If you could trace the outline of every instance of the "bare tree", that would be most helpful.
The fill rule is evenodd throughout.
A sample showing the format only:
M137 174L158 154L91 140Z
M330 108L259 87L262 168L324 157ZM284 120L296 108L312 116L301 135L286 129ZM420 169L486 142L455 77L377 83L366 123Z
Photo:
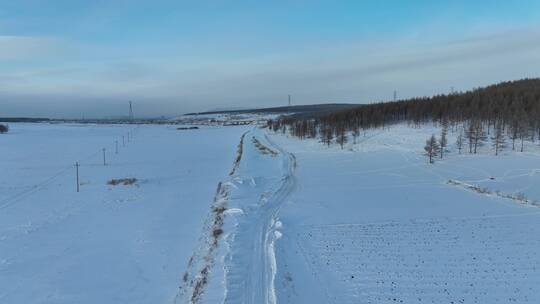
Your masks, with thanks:
M333 138L333 131L330 127L326 127L323 131L323 135L322 140L329 147L332 142Z
M352 132L353 140L353 144L356 144L357 142L357 140L360 134L360 129L356 127L354 128L353 128Z
M469 123L466 133L465 134L465 135L468 141L469 151L469 152L471 155L473 151L474 139L474 127L472 122Z
M345 127L341 126L336 131L336 142L340 145L341 149L343 149L345 144L348 140L347 138L347 134L345 130Z
M468 130L466 135L469 141L469 153L473 153L473 150L475 155L477 153L477 149L478 147L483 145L483 144L486 139L486 135L483 129L482 122L478 120L477 120L470 122Z
M519 135L519 123L516 118L514 120L512 123L511 129L510 127L509 129L509 133L510 137L512 140L512 150L515 150L515 142Z
M448 143L447 138L448 127L448 123L445 119L442 124L441 136L439 141L440 151L440 158L442 159L446 148Z
M460 155L463 147L464 142L463 133L463 132L461 129L460 132L457 137L456 143L459 153Z
M316 138L318 133L317 127L315 122L313 121L311 121L308 128L308 137L311 138Z
M528 122L526 117L524 114L521 118L520 116L519 129L519 136L521 144L520 152L523 152L524 150L524 139L528 136L529 128Z
M500 122L496 127L494 135L491 137L492 141L492 145L495 150L495 154L498 155L499 151L505 148L506 146L506 139L502 128Z
M425 152L425 154L429 159L429 163L434 163L434 159L438 154L440 150L440 148L436 138L433 134L426 142L426 144L424 148Z

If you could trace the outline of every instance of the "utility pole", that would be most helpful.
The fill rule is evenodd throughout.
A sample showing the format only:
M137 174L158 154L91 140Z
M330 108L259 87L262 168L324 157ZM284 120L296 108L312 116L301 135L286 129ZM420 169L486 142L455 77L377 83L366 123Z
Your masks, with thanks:
M393 100L394 102L397 101L397 90L394 90L393 95Z
M454 86L451 86L451 93L453 96L454 92Z
M80 189L79 188L80 183L79 182L79 162L77 162L75 163L76 171L76 179L77 187L77 191L78 193Z
M132 104L132 101L129 101L129 119L132 120L134 119Z
M291 94L288 94L288 104L287 113L290 114L291 112Z
M103 165L106 166L106 149L104 148L102 149L103 153Z
M118 154L118 140L116 140L115 143L115 154Z
M122 146L125 147L125 138L123 134L122 137Z

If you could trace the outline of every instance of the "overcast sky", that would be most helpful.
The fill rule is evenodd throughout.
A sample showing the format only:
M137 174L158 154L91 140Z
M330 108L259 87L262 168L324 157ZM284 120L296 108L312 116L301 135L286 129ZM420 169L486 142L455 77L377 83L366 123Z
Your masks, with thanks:
M0 116L103 117L127 114L129 99L134 102L136 116L172 116L186 112L231 107L265 107L287 104L287 94L292 94L294 104L337 102L360 103L391 99L395 89L400 98L450 92L451 86L460 91L505 80L540 76L540 0L413 1L368 0L356 1L155 1L0 0Z

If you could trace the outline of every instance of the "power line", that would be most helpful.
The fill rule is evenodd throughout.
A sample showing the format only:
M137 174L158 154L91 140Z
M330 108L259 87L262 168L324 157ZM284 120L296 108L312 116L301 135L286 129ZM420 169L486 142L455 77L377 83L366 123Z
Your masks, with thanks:
M70 165L63 168L47 178L36 184L27 186L29 188L0 200L0 210L4 209L16 204L28 196L29 196L44 189L52 183L61 176L63 176L72 170L73 166L74 165ZM86 161L94 158L101 153L103 153L103 162L106 166L105 152L105 148L101 149L103 150L99 150L94 153L82 159ZM79 186L78 175L78 169L83 165L80 161L76 162L77 186ZM133 131L137 130L139 126L131 129ZM117 143L118 141L114 142Z

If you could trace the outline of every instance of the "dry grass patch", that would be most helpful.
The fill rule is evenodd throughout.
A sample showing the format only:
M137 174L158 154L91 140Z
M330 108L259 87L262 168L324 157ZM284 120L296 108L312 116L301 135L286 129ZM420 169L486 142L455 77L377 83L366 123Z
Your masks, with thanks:
M464 188L481 194L490 195L512 200L520 203L532 205L540 207L537 201L528 198L521 192L513 194L504 193L499 191L492 191L485 187L483 188L476 185L468 184L460 181L454 180L449 180L447 183L451 185L463 187ZM489 179L494 179L493 177Z
M112 179L107 182L107 185L115 186L118 185L123 185L127 186L130 185L134 185L137 181L137 179L135 178L121 178L119 179Z

